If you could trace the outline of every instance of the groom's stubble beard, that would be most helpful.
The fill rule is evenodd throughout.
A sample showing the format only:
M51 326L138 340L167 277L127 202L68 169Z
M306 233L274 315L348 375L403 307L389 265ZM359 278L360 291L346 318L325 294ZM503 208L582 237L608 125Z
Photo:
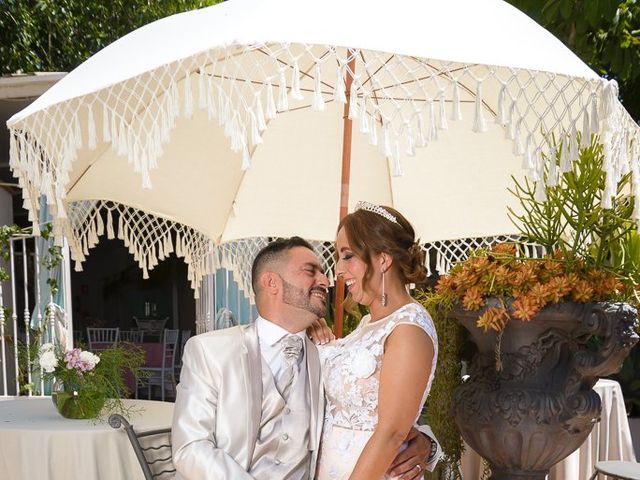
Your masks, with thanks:
M319 287L314 287L307 291L301 288L297 287L283 279L283 301L284 303L297 308L303 309L313 314L318 318L324 317L326 313L326 301L322 301L312 296L312 293L315 288L322 289Z

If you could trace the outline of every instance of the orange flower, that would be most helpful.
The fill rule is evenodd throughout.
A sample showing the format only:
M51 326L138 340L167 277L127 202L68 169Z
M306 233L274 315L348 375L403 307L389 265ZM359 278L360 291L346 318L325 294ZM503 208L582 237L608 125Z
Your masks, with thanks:
M484 300L480 293L478 287L472 287L467 290L463 299L463 307L468 310L473 310L471 311L479 310L484 304Z
M593 287L585 280L580 279L573 284L572 291L571 295L573 300L577 302L584 303L591 301L594 293Z
M478 317L477 324L478 328L483 328L485 332L490 329L499 332L503 330L510 319L508 313L504 308L490 307L483 314Z
M504 243L499 243L492 246L491 251L495 254L502 254L506 255L515 256L516 252L516 244L509 242Z
M540 309L540 304L534 299L530 297L526 296L521 296L512 303L511 307L513 316L523 321L530 321L532 317L536 315Z
M549 294L549 301L556 303L560 302L561 300L571 292L571 285L568 277L564 275L560 275L551 279L548 284Z

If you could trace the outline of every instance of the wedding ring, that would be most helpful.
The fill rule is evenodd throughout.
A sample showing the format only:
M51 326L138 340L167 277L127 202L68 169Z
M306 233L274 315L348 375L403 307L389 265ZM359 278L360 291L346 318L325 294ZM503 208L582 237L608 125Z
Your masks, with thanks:
M421 472L422 471L422 467L418 464L416 464L414 468L417 468L418 472Z

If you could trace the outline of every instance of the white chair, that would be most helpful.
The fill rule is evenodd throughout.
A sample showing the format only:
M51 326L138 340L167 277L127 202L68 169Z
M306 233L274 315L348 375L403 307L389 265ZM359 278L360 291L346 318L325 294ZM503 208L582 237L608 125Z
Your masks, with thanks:
M119 328L99 328L87 327L88 347L90 351L97 352L101 351L116 345L119 339Z
M139 343L143 343L144 339L144 331L140 330L123 330L119 332L119 342Z
M640 480L640 463L625 461L602 461L597 463L594 467L595 471L590 480L595 480L599 474L604 475L621 480Z
M163 335L163 346L162 361L160 366L144 366L139 369L144 376L138 379L138 385L143 386L146 384L148 391L148 398L151 399L151 386L156 385L160 386L161 392L161 400L165 401L165 392L166 386L170 385L175 398L176 379L175 381L175 365L176 365L179 330L173 330L165 329ZM137 397L137 388L136 390L136 399Z

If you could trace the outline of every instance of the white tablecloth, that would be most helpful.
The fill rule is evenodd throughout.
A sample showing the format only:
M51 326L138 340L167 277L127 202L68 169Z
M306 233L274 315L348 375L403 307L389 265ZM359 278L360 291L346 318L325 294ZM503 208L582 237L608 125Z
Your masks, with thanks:
M549 480L588 480L593 473L593 466L597 461L614 460L636 461L627 417L622 392L619 384L613 380L601 379L594 385L594 390L600 395L602 402L602 409L601 420L594 427L591 433L579 449L557 464L550 471ZM482 464L480 456L469 447L465 445L465 452L462 458L462 471L464 480L478 480L482 474Z
M143 474L131 445L123 429L115 430L106 423L97 423L85 420L69 420L60 416L49 397L20 397L0 401L0 479L29 480L143 480ZM125 404L143 408L141 412L131 415L130 421L137 430L143 430L170 427L174 405L170 403L142 400L125 400Z

